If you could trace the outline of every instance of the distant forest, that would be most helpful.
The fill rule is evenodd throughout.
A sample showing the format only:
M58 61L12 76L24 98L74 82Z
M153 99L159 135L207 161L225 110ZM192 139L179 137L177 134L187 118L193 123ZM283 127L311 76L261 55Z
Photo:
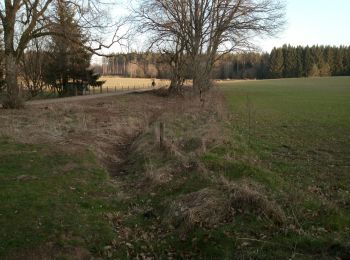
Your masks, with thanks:
M309 77L336 76L341 76L350 75L350 46L333 47L331 46L294 47L289 45L285 45L280 48L275 48L269 53L256 53L254 52L237 54L233 53L225 54L216 62L212 77L216 79L257 79L280 78ZM111 57L103 59L103 64L100 66L95 65L95 70L104 75L115 75L129 77L170 78L171 74L171 68L169 62L164 61L161 54L148 52L144 53L133 52L126 54L116 54Z

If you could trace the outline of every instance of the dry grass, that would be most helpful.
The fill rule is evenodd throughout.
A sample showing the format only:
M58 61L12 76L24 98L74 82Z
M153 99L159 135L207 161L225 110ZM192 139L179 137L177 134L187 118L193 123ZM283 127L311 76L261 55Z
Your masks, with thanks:
M278 224L282 224L286 222L286 215L278 204L274 201L270 199L265 195L262 187L256 183L251 181L244 180L238 183L232 182L227 181L222 178L225 189L228 193L228 199L230 203L230 206L234 208L243 212L252 212L262 217L267 219L271 219L274 223Z
M227 142L227 136L220 125L220 121L227 119L226 109L222 104L222 96L214 91L206 99L212 101L201 104L197 97L188 96L184 99L179 98L169 99L144 94L98 100L91 100L84 103L72 103L54 104L47 106L32 106L20 111L2 110L0 117L2 124L0 128L0 136L12 138L18 142L27 143L50 143L60 145L64 149L92 149L111 175L118 175L120 170L117 166L122 164L130 150L143 154L147 162L142 182L160 185L171 182L180 164L183 170L198 169L205 174L209 173L198 159L200 155L217 146ZM213 189L206 189L180 197L173 203L170 211L175 218L181 218L190 226L196 223L210 226L218 224L232 214L231 208L244 210L249 209L272 219L276 222L282 223L285 218L281 209L274 203L268 200L261 191L257 191L252 185L228 183L224 182L224 192ZM166 122L165 141L163 149L159 149L159 129L156 120ZM172 163L160 166L153 162L155 153L159 156L167 155L176 160ZM141 133L146 134L138 138Z
M157 186L168 185L181 181L179 176L184 172L198 173L201 177L209 182L207 187L199 190L181 195L169 202L168 215L164 218L174 226L183 226L186 230L195 226L200 226L211 228L233 220L235 214L248 213L254 214L278 224L284 223L286 218L281 208L274 201L269 200L260 186L252 182L230 182L223 178L218 178L218 173L208 171L199 158L208 151L225 144L230 141L230 137L222 125L225 120L229 120L228 114L220 93L213 91L204 98L211 101L202 103L195 96L188 96L184 99L168 99L167 107L163 109L162 113L157 115L156 120L152 120L153 125L144 128L144 134L135 140L132 146L132 153L143 158L145 162L143 173L139 179L132 182L138 182L138 194L149 192ZM159 147L159 122L165 123L165 139L163 147Z
M82 149L91 149L112 177L109 184L121 191L120 196L129 207L121 213L123 217L132 219L135 215L158 220L154 224L156 229L147 235L154 236L157 231L163 236L173 231L167 229L163 234L163 227L169 228L168 223L186 233L196 227L212 229L233 221L238 214L252 214L277 224L282 224L287 220L283 211L274 201L270 201L263 188L253 182L243 181L232 182L220 177L220 172L212 172L204 166L200 156L231 141L222 123L230 119L223 103L223 97L219 92L213 91L205 96L205 101L201 102L198 97L186 92L184 98L178 97L165 98L152 94L136 94L70 103L31 106L24 110L18 111L2 110L0 116L0 136L8 137L22 143L49 143L66 150L72 150L77 153ZM121 226L118 230L120 236L127 241L131 238L139 238L139 234L145 231L141 227L128 229L128 236L123 236L123 230L127 230L128 226ZM159 122L165 123L165 139L163 147L159 145ZM75 168L74 163L61 166L67 171ZM150 199L140 202L138 198L146 196Z
M45 143L54 144L67 150L76 150L90 148L112 174L117 174L115 166L123 162L128 149L138 149L146 153L157 145L157 125L150 127L156 120L167 120L169 116L173 118L181 111L193 110L194 114L199 113L201 109L198 98L165 98L150 94L138 94L94 100L78 101L74 103L62 103L47 105L37 105L29 106L23 110L1 110L0 117L0 137L10 138L21 143ZM178 146L172 143L172 133L167 133L165 142L167 147L174 150L173 154L182 154ZM140 134L148 131L153 132L153 138L145 143L135 140ZM193 113L186 112L187 117Z
M173 178L172 172L173 170L170 166L166 166L162 167L159 168L152 164L152 162L146 163L144 177L146 182L150 183L153 185L161 185L167 183L169 183Z
M151 117L164 106L165 99L149 96L145 99L145 95L130 95L124 97L110 98L73 103L67 103L47 105L30 106L23 110L1 110L0 119L2 123L0 126L0 137L10 138L21 143L45 143L54 144L64 149L73 150L89 148L107 165L123 161L123 151L118 152L120 148L128 145L131 139L139 134L146 128Z
M107 87L112 88L116 87L117 89L126 88L151 88L152 86L152 79L150 78L125 78L113 76L104 76L99 79L107 82L102 86L105 88ZM159 79L155 79L156 85L157 87L161 87L169 85L170 81L169 80Z
M229 204L228 202L223 194L217 190L206 188L199 191L183 195L178 198L170 204L168 216L166 220L170 222L173 226L177 227L185 225L184 228L191 228L196 225L205 227L210 228L214 227L225 221L228 216L229 218L230 212Z
M242 214L251 213L265 219L269 220L278 225L286 223L286 217L282 209L273 201L268 199L263 193L261 189L259 190L257 184L252 182L243 182L237 183L225 181L222 187L205 188L196 192L191 193L180 196L176 200L172 202L169 208L167 220L176 227L182 226L187 230L197 226L211 228L219 226L228 222L232 222L236 214Z

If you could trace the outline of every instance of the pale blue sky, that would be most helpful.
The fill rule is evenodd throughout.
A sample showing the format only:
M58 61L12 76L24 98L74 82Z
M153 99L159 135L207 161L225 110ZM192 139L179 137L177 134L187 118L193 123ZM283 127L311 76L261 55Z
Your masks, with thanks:
M311 45L315 44L332 45L350 45L350 0L286 0L287 8L286 12L287 24L284 32L280 34L278 38L265 40L261 40L259 44L264 51L270 51L274 46L278 47L283 45L285 43L293 45Z
M304 46L309 45L350 45L350 0L284 0L286 3L286 17L287 23L284 31L274 38L262 39L258 39L256 43L260 47L262 51L270 52L273 47L281 47L283 44L300 45ZM111 8L113 10L111 15L115 17L119 17L127 13L128 6L132 0L110 0L117 4ZM117 45L107 50L103 51L107 53L111 52L126 51L124 47L123 51ZM143 49L144 41L142 40L136 42L132 48ZM95 57L98 61L100 58Z

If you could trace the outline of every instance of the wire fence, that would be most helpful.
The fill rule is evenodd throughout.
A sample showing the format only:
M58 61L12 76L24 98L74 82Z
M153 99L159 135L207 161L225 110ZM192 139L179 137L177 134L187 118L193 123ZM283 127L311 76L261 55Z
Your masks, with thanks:
M150 89L154 89L159 88L168 87L169 85L167 81L161 81L154 85L150 84L137 84L125 86L121 85L111 86L104 86L94 87L92 86L88 87L88 89L81 92L76 91L76 95L90 95L99 94L112 93L128 91L145 90Z

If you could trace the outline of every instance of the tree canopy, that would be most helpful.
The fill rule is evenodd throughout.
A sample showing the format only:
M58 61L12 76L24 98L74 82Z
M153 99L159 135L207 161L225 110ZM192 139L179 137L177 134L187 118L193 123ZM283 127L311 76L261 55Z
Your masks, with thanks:
M194 88L199 90L209 87L210 77L214 65L219 55L241 49L249 49L253 44L253 37L265 35L271 36L278 32L281 28L284 22L284 6L280 1L270 0L220 0L216 1L208 0L142 0L140 6L136 14L136 20L140 21L140 31L150 33L150 46L171 54L175 57L171 61L174 70L174 74L181 76L180 69L187 65L191 70ZM180 66L175 63L181 62Z

